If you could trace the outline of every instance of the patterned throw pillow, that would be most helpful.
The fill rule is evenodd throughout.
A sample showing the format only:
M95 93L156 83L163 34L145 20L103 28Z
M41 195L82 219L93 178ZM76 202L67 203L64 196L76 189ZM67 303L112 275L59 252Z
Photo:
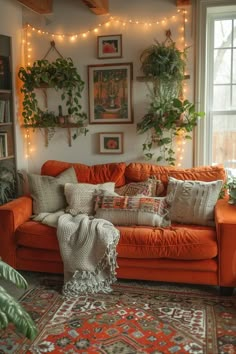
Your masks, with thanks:
M107 183L99 184L77 183L76 184L70 183L66 183L64 190L65 195L68 205L65 211L73 214L71 215L76 215L80 213L84 213L90 215L94 215L94 196L103 191L107 191L111 193L114 193L115 183L113 182L105 182Z
M105 219L111 222L115 225L137 225L160 226L169 226L170 222L168 216L167 204L165 198L155 197L119 196L118 197L112 196L97 196L95 199L95 210L96 212L95 217Z
M214 226L214 208L219 196L223 182L222 180L212 181L214 182L209 182L186 180L178 180L170 176L169 180L166 199L170 207L170 218L172 222L176 222L180 223L204 225L210 226Z
M155 178L150 178L145 181L139 182L132 182L125 185L121 187L115 188L115 192L122 196L136 196L141 195L153 197L158 196L163 192L164 188L164 187L161 181L160 181Z

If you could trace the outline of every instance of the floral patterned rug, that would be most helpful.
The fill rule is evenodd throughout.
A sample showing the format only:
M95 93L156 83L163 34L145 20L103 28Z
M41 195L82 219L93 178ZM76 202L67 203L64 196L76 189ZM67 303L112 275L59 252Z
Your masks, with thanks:
M11 326L5 331L0 332L0 353L36 353L61 353L72 354L76 353L137 354L187 353L198 354L231 354L236 353L236 297L221 297L211 291L161 285L152 285L141 283L119 282L113 285L113 292L109 294L84 295L74 299L63 299L60 293L62 284L59 280L52 282L46 282L31 289L23 295L20 301L37 323L40 333L32 343L15 332Z

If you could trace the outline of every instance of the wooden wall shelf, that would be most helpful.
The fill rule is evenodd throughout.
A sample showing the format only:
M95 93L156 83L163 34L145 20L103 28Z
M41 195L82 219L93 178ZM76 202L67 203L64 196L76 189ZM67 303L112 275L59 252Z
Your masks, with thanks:
M81 128L86 127L80 124L72 123L66 123L64 124L57 124L53 126L50 127L49 125L48 127L37 125L39 126L29 125L31 124L25 125L27 124L23 125L24 128L37 129L42 129L44 130L45 142L45 146L47 147L49 143L49 132L50 128L58 128L67 129L67 132L68 146L72 147L72 129L75 128Z
M136 79L137 81L141 82L145 82L148 81L146 82L150 81L151 83L152 79L150 77L150 79L144 76L137 76ZM184 75L184 80L190 79L190 75Z

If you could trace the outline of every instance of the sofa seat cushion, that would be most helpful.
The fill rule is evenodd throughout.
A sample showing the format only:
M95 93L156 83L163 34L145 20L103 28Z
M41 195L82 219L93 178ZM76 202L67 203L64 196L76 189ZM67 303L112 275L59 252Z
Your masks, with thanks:
M20 225L16 231L15 235L17 242L16 240L18 246L28 247L30 248L50 250L55 250L59 251L59 246L56 233L56 228L45 225L39 222L33 221L29 221Z
M190 260L198 260L211 259L217 256L217 250L216 233L214 227L201 226L179 225L177 224L167 228L159 228L136 226L137 227L121 226L117 227L120 231L120 239L117 247L118 257L128 258L149 259L160 258L167 259ZM34 221L28 221L20 226L16 232L16 237L18 246L39 249L59 251L59 247L56 234L56 228L51 227Z
M147 259L154 258L160 258L184 260L201 260L213 258L217 256L217 248L216 233L213 227L204 226L180 225L176 224L166 228L155 228L147 226L144 227L140 226L133 227L121 226L116 226L120 231L121 236L117 247L118 257L131 258L143 258Z

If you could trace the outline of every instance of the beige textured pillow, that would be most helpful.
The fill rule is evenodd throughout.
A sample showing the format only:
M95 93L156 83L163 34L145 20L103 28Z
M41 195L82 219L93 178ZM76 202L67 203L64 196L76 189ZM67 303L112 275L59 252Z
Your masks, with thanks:
M219 196L223 182L222 180L212 181L214 182L209 182L186 180L187 181L180 180L170 177L167 189L167 201L170 206L170 218L172 222L203 225L212 226L214 225L214 208Z
M62 209L66 207L66 200L64 194L64 186L65 182L76 183L77 179L75 171L73 167L72 167L62 172L59 176L54 177L34 174L28 174L29 187L31 195L33 199L33 213L38 214L44 212L54 212L58 210Z
M104 219L109 221L116 225L122 226L123 225L136 225L159 226L163 227L170 225L170 221L168 215L168 211L166 208L167 204L165 198L155 197L150 197L142 196L144 197L132 196L111 196L106 195L102 196L96 196L95 209L96 212L95 217Z
M114 182L105 182L107 183L99 184L77 183L76 184L68 183L65 184L64 192L68 205L65 211L75 215L82 213L92 215L94 214L94 196L103 191L114 192L115 184Z

